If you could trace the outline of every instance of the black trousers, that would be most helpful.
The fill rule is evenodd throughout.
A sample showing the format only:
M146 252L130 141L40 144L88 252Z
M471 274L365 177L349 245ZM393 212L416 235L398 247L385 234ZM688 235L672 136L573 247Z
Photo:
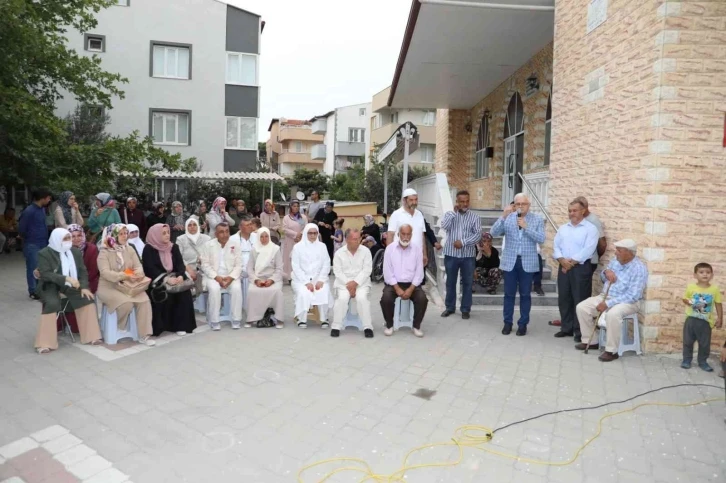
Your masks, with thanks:
M395 303L396 298L398 297L393 286L389 285L385 285L380 303L385 322L387 328L392 328L393 326ZM414 307L413 327L419 330L427 308L428 302L427 296L420 286L416 286L411 297ZM409 288L412 283L407 283L399 282L398 285L401 289L405 290Z
M691 362L693 358L693 347L695 342L698 342L698 349L697 360L698 364L706 363L710 352L711 336L712 330L708 321L694 317L687 317L683 330L683 360Z
M575 266L565 274L561 266L559 269L557 282L558 288L558 303L561 321L561 331L569 333L573 333L577 336L581 336L580 325L576 315L575 308L579 303L591 297L592 293L592 267L591 263L587 262Z

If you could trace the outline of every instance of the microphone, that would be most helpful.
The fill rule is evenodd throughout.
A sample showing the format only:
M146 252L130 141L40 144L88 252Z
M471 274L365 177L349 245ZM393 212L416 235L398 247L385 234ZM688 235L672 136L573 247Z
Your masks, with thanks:
M517 216L518 218L522 217L522 214L520 209L517 209ZM518 226L518 229L520 230L523 228L520 226Z

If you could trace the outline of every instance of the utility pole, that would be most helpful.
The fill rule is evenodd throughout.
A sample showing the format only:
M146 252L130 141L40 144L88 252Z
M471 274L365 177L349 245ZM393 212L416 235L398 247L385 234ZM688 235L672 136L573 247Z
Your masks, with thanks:
M411 125L408 121L405 125L404 140L404 150L403 167L403 171L402 190L405 190L407 188L408 166L409 151L410 147L409 147L411 136L411 132L410 127Z

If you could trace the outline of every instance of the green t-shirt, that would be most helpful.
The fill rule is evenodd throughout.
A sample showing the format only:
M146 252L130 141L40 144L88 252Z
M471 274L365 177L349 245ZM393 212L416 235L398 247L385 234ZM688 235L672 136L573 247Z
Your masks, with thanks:
M687 286L684 296L684 298L690 301L691 306L686 308L686 316L707 320L713 329L715 323L715 319L714 314L715 310L714 303L721 303L721 294L717 285L713 284L707 288L701 287L694 283L692 283Z

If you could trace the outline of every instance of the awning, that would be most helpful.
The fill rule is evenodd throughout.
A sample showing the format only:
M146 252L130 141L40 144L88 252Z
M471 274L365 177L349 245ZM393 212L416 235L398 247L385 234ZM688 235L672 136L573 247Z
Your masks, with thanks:
M286 180L277 173L261 172L194 172L188 173L180 171L168 172L170 171L160 171L153 174L156 179L191 179L215 181L235 180L248 181L283 181ZM130 173L123 173L122 175L130 176Z
M514 73L535 54L553 41L554 27L554 0L413 0L402 46L392 84L388 105L397 108L434 108L469 109Z

